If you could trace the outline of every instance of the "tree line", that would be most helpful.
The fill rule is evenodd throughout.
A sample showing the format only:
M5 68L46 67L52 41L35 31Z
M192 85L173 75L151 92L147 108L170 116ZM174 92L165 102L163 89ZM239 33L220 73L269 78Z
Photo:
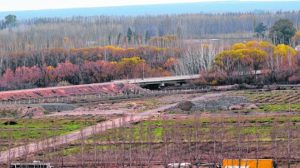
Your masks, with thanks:
M117 79L126 79L147 77L154 76L168 76L171 74L167 70L167 65L163 67L154 68L149 66L144 60L137 56L127 58L123 58L117 62L101 61L103 60L93 61L85 61L81 64L75 64L67 60L67 61L58 64L56 67L44 65L39 67L39 66L26 67L26 66L17 67L14 71L10 69L6 69L5 73L0 78L0 90L20 89L38 87L57 86L73 84L79 84L96 83L105 82Z
M81 84L99 82L105 82L116 79L152 77L156 76L179 75L195 74L199 73L203 74L200 83L213 84L221 84L245 82L249 83L258 82L256 72L261 69L269 75L263 77L260 83L279 82L286 82L295 83L299 82L299 54L292 46L298 45L300 41L300 35L296 24L287 19L278 19L269 29L267 24L262 22L256 24L256 18L253 30L256 34L250 42L238 43L228 47L234 41L225 44L223 40L189 39L181 28L177 27L176 33L168 32L152 36L148 31L144 37L133 28L129 26L126 35L120 36L117 45L112 35L107 39L111 45L101 46L95 41L89 41L87 46L80 42L85 38L90 38L80 26L84 25L88 29L92 26L98 30L104 30L102 26L108 25L111 21L121 17L84 17L61 19L37 19L32 22L22 20L23 27L17 23L15 17L11 16L6 18L11 25L10 29L3 29L0 33L13 33L0 44L0 90L53 86L63 84ZM246 16L264 16L268 13L258 15L248 14L185 15L175 16L168 16L168 18L177 19L186 16L191 16L222 17L226 18ZM45 47L41 40L38 47L32 43L26 44L26 40L30 39L37 42L38 39L45 40L41 35L50 28L54 28L48 32L53 33ZM76 30L76 26L83 32L75 42L66 32ZM9 45L15 33L21 30L24 32L34 30L33 34L23 34L19 32L15 38L21 46L16 43L13 48ZM272 16L280 15L295 15L299 13L273 13ZM61 27L57 35L56 28L57 24L69 25L70 27ZM53 46L55 40L61 41L58 48ZM153 22L159 18L152 16L146 17L141 18L151 18ZM34 26L44 26L39 32ZM8 47L10 52L3 48ZM118 20L120 24L125 21ZM124 17L125 20L132 17ZM6 37L0 35L0 39ZM23 35L26 39L20 39ZM112 28L116 26L111 23ZM172 25L170 21L167 25ZM102 31L98 35L106 32Z
M63 46L71 48L80 48L97 46L114 45L125 47L135 45L145 45L149 44L151 38L155 37L159 37L167 35L174 35L180 38L185 39L214 38L227 38L236 39L252 38L255 33L255 28L262 23L266 28L270 28L279 18L288 19L294 24L296 28L299 28L300 18L300 11L292 12L262 13L235 13L213 14L190 14L174 15L126 17L124 16L104 16L82 17L60 18L36 18L25 20L16 20L16 18L10 17L2 21L3 25L10 25L10 29L4 27L0 32L0 39L2 43L0 46L1 55L5 52L30 50L31 48L35 49L56 48Z
M267 158L273 159L275 164L284 167L300 166L296 159L299 159L299 133L296 119L292 120L288 120L284 118L252 118L248 120L242 117L236 118L222 118L223 120L218 119L205 118L205 122L197 116L187 121L173 121L168 119L137 124L131 127L114 128L102 133L97 133L97 131L107 128L104 124L99 127L93 127L92 138L86 139L82 130L80 140L57 148L51 146L53 142L46 143L41 147L46 149L40 152L39 155L27 155L19 160L23 162L38 158L46 162L50 162L54 167L75 167L79 165L82 167L128 167L132 166L141 167L149 167L160 166L167 167L171 163L190 163L199 167L203 164L210 163L211 167L216 167L221 164L223 159L240 158L256 159ZM60 130L57 128L48 128L56 134ZM54 139L55 142L65 141L64 137ZM120 123L113 122L113 127L118 124L125 121L120 121ZM28 148L24 148L24 152L27 153ZM13 136L9 142L14 142Z
M288 45L282 44L275 45L269 42L265 41L251 41L244 43L238 43L234 44L230 47L224 51L218 54L214 59L213 68L208 71L201 71L202 77L198 82L207 84L252 83L258 84L279 83L300 83L300 74L299 70L300 66L300 53L295 50L295 49ZM260 72L260 76L257 75L258 71Z
M0 59L0 71L2 75L0 85L1 90L40 87L54 86L58 85L62 82L70 84L85 84L90 83L105 82L117 79L137 78L176 75L195 74L199 73L199 70L205 70L211 67L214 56L222 50L217 43L210 43L191 45L182 43L182 47L175 47L180 41L174 36L165 36L151 40L169 47L165 48L150 46L143 46L132 48L124 48L116 46L109 46L85 48L61 48L25 51L21 52L13 52L5 56Z

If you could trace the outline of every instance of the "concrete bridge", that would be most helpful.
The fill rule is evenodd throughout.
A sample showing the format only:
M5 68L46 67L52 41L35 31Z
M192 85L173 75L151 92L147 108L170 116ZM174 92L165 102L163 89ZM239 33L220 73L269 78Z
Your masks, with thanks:
M175 76L160 77L146 78L140 78L124 80L116 80L111 82L118 83L126 83L135 84L139 85L143 87L162 87L170 85L180 85L186 83L186 81L191 80L197 79L201 76L198 74L194 75L191 75Z
M142 78L131 79L123 80L116 80L111 82L118 83L125 83L136 84L142 87L149 88L157 88L167 86L181 85L187 82L187 81L196 79L200 78L200 74L195 74L193 75L172 76L162 77ZM253 74L260 75L264 73L260 70L256 70L258 71L253 71L245 73L237 72L236 71L235 75L242 76L255 75Z

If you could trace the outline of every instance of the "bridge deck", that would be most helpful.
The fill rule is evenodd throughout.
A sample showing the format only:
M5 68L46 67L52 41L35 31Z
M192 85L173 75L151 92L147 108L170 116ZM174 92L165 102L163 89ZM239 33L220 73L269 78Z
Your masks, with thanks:
M160 77L148 78L143 78L145 79L140 78L124 80L116 80L112 82L121 83L140 84L155 83L169 82L174 81L180 81L196 79L200 77L200 75L198 74L196 75L191 75L175 76Z

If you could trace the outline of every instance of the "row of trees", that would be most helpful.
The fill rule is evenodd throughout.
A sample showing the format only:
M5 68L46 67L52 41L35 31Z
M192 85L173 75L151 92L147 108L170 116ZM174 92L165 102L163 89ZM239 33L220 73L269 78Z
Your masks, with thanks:
M91 138L86 140L84 132L81 132L81 137L78 141L58 147L52 147L51 140L40 147L45 149L33 157L29 155L24 156L20 161L27 162L34 158L45 162L49 162L56 167L142 167L154 167L159 165L167 168L169 163L190 163L197 166L204 163L211 163L211 167L215 167L221 163L223 159L255 159L270 158L281 167L298 167L300 154L299 151L299 134L297 122L283 119L251 119L247 121L243 119L231 118L227 120L211 119L207 119L203 123L197 116L195 120L181 121L164 120L138 124L131 127L124 127L111 129L99 134L98 132L107 128L105 124L93 127ZM64 142L63 136L54 139L55 142ZM120 125L123 121L117 123L113 122L113 126ZM54 136L57 130L49 128L54 131ZM24 148L26 154L28 149ZM14 140L15 139L11 139L11 144Z
M224 49L220 46L218 42L209 42L185 43L179 40L174 36L164 36L153 40L154 43L162 43L171 47L163 48L151 46L144 46L133 48L123 48L115 46L109 46L86 48L62 48L38 50L31 50L19 52L14 52L0 58L0 77L2 81L2 89L10 89L25 88L39 86L39 87L52 86L62 81L67 81L72 84L87 83L102 82L109 81L113 79L119 79L171 75L196 74L201 70L206 70L210 68L215 55ZM69 78L64 78L52 77L56 80L49 80L46 74L50 73L53 70L63 69L63 67L72 74ZM82 71L92 67L94 72L82 74L77 72ZM101 75L102 71L109 72L109 77ZM12 82L10 78L16 74L16 82ZM20 71L26 80L20 80L23 78L18 78ZM176 48L174 43L179 43L183 47ZM7 86L5 83L13 85L12 87ZM122 64L127 68L120 68ZM33 73L41 74L32 76ZM137 63L139 68L134 67ZM60 71L56 73L60 76ZM33 70L37 72L32 73ZM95 80L95 75L97 75Z
M82 64L86 61L97 61L101 60L106 61L119 61L123 58L127 58L137 56L139 56L143 59L152 67L162 67L168 59L172 57L176 58L180 57L181 53L180 49L174 48L162 48L149 46L145 46L134 48L123 48L115 46L102 46L104 47L81 48L70 48L72 49L64 48L49 49L37 50L33 50L18 52L14 52L6 55L0 58L0 73L2 73L9 68L14 70L18 67L25 66L27 67L38 66L40 67L44 65L56 67L60 63L68 61L78 65Z
M298 71L300 66L300 56L295 49L287 45L283 44L274 45L268 42L264 41L250 41L246 43L237 43L233 45L228 49L220 53L215 57L214 62L214 67L210 73L206 74L203 72L203 76L202 82L208 81L212 82L212 80L219 80L214 82L228 83L245 82L249 83L254 82L258 81L252 79L257 79L257 74L258 70L262 73L261 78L262 82L288 82L295 83L300 82L300 75Z
M161 48L145 46L137 48L129 48L125 49L120 47L110 46L91 48L73 49L69 50L63 49L57 49L16 53L2 59L2 64L1 69L3 73L0 86L4 89L10 89L52 86L64 81L74 84L104 82L116 79L136 78L171 75L194 74L202 72L203 76L202 82L209 83L217 79L219 84L225 83L248 82L257 82L256 75L259 70L267 76L261 75L263 82L270 82L287 81L293 83L297 83L300 79L297 71L300 65L300 55L293 48L288 45L282 44L274 45L269 42L263 41L250 41L245 43L236 43L222 52L223 48L212 43L208 44L188 45L183 49L169 48Z
M126 17L106 16L84 17L60 18L36 18L28 20L19 20L16 27L10 30L6 29L0 30L0 56L4 52L19 51L23 51L29 48L37 49L56 48L64 46L64 39L68 37L68 46L71 48L80 48L97 46L112 45L124 46L133 45L142 45L149 44L152 37L159 37L171 34L183 39L216 38L225 38L235 39L252 38L256 29L260 34L259 25L263 22L263 28L269 28L280 18L284 18L288 19L294 24L296 28L299 28L300 18L300 12L279 12L277 13L262 13L258 14L250 13L236 13L214 14L195 14L152 16ZM9 25L15 25L14 19L9 19ZM238 37L234 36L238 31L240 33ZM6 21L2 21L4 26Z
M148 33L147 38L148 45L135 45L122 47L115 45L97 47L75 48L71 39L65 36L61 36L62 43L59 48L53 48L49 46L37 50L33 44L28 44L22 43L22 49L17 52L13 49L9 51L0 52L0 76L2 80L2 88L6 89L19 88L24 88L38 86L51 86L63 81L67 81L72 84L100 82L107 81L114 79L157 76L157 71L165 75L197 74L199 71L206 72L211 69L214 73L218 72L218 77L222 77L221 83L228 83L226 79L230 76L255 75L258 70L263 70L271 72L270 78L264 78L273 82L278 80L294 82L298 82L298 76L294 73L299 65L299 57L294 49L288 45L298 44L300 40L300 35L296 30L293 23L286 19L280 19L269 29L270 37L274 45L268 42L262 41L251 41L247 43L238 43L222 53L226 45L222 40L191 40L184 39L182 30L178 29L174 35L168 35L156 37L151 37ZM31 69L38 69L42 72L37 74L44 74L49 69L59 69L59 66L68 63L72 64L72 70L67 70L76 74L70 77L56 78L49 83L45 75L35 76L35 79L25 76L30 75ZM105 62L115 68L109 71L111 75L119 75L113 77L105 75L96 79L87 79L94 78L93 73L82 74L78 73L83 67L90 66L102 69L102 64L97 64L97 62ZM140 37L133 29L128 28L127 33L124 37L126 44L135 44L136 41L141 41ZM135 69L134 64L129 64L123 73L113 73L120 70L119 66L114 66L124 61L140 62L142 69ZM254 28L259 38L263 38L267 28L263 23L260 23ZM18 78L17 82L11 82L10 78L21 69L25 78L34 80L33 81L24 80L23 81ZM48 21L53 24L59 23L77 23L76 20L67 20ZM235 79L228 82L243 82L254 81L251 79L244 78L240 81ZM100 20L94 20L93 19L82 22L88 25ZM10 87L6 86L10 83L18 83ZM5 41L0 45L5 46ZM26 38L34 38L31 35ZM202 81L209 81L207 78ZM142 75L137 75L142 71ZM280 75L279 71L284 72ZM49 22L43 22L42 25ZM111 66L105 66L105 69ZM16 19L12 16L12 20ZM38 23L34 23L31 27ZM109 40L113 40L110 36ZM205 75L211 75L211 73Z
M118 79L135 78L139 78L153 76L166 76L171 74L167 70L168 66L161 68L151 68L144 60L139 57L135 56L135 57L126 58L122 58L119 62L97 61L85 61L83 64L77 65L67 61L63 63L59 63L56 67L50 66L46 66L37 67L39 66L27 67L23 66L21 67L17 67L15 71L8 69L5 72L1 78L0 76L0 90L15 89L25 88L42 87L58 85L73 84L80 84L93 83L106 82L112 80Z

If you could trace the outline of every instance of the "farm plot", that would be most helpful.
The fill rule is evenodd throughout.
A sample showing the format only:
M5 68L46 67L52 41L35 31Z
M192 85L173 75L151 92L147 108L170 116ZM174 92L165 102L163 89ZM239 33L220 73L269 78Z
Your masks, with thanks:
M109 130L100 134L96 134L90 138L81 140L55 149L50 149L32 157L32 158L50 161L56 165L64 164L64 166L79 165L86 167L91 167L100 166L104 167L137 166L146 166L163 165L174 162L187 162L195 164L206 163L221 163L222 158L271 158L277 161L283 168L289 164L293 167L299 166L300 152L300 135L298 130L300 129L300 120L299 116L291 116L289 117L253 118L223 118L216 119L206 118L202 118L182 120L155 120L138 123L125 127Z
M300 102L300 90L273 90L271 91L239 91L235 94L246 96L250 100L256 103L269 104L288 104L286 103L295 104L299 104Z
M272 91L244 91L232 92L232 94L247 97L250 101L259 105L260 111L269 112L300 112L300 90L274 90Z
M0 119L0 151L5 150L17 146L23 145L32 142L48 138L65 134L94 124L100 122L104 121L104 119L99 117L90 117L82 118L84 117L78 118L74 117L70 118L64 117L57 118L51 117L53 118L42 119L44 118L36 119Z

